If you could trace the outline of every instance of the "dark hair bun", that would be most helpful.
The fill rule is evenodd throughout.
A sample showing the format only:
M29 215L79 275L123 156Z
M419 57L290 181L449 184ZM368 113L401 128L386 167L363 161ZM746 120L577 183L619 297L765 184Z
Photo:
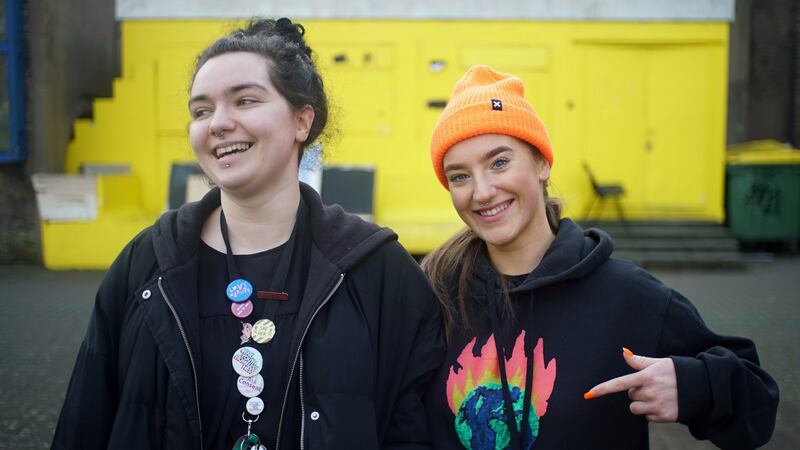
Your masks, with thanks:
M295 43L307 56L311 57L311 49L306 46L304 38L305 29L300 23L294 23L288 18L282 17L275 22L274 29L275 34L281 36L289 42Z
M289 19L284 17L277 20L275 26L276 31L280 34L285 34L287 37L297 35L297 39L301 39L305 31L303 26L298 23L294 23Z

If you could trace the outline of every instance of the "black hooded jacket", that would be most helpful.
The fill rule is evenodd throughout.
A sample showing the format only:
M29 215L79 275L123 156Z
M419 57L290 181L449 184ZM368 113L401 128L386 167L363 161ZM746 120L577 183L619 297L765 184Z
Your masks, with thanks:
M426 399L437 450L466 448L480 449L511 448L495 342L506 355L505 370L516 422L521 423L528 365L532 363L530 430L522 429L524 448L545 449L643 449L649 448L647 419L630 413L627 392L612 394L586 401L582 395L598 383L633 372L621 356L623 346L642 356L669 357L674 361L678 386L679 422L686 424L697 439L709 439L721 448L740 449L757 447L768 440L774 427L779 391L771 377L759 366L754 343L744 338L720 336L709 330L689 301L631 263L610 258L614 245L604 232L592 229L585 232L569 219L563 219L555 239L540 263L529 275L509 278L507 286L512 311L503 306L500 280L484 253L477 260L470 286L469 323L454 327L444 364L432 382ZM451 298L456 298L456 280L452 282ZM496 318L492 327L493 310Z
M301 446L312 449L413 449L430 447L430 437L421 400L425 383L439 366L444 350L441 334L439 308L434 295L417 264L396 241L396 234L347 214L340 207L325 207L312 189L301 184L302 197L308 206L312 240L308 277L290 350L289 385L285 387L285 402L298 402L302 411L299 426L303 438L280 433L278 449L292 450ZM112 265L100 287L86 336L81 346L53 442L53 449L203 449L198 395L199 321L196 301L199 237L203 222L220 203L220 192L214 189L200 201L164 214L158 221L131 241Z

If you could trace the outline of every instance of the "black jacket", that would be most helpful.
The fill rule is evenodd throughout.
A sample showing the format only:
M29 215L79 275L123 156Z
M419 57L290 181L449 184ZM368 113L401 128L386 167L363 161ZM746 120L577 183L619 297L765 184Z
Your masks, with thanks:
M285 387L285 402L300 402L305 449L327 449L428 448L430 437L421 400L424 383L440 364L444 349L441 335L439 308L434 295L417 264L396 241L396 234L347 214L340 208L323 206L314 190L301 184L301 192L309 210L312 239L308 278L291 347L289 386ZM52 444L54 449L202 449L202 424L198 402L198 316L196 301L199 235L204 220L220 203L219 191L215 189L198 202L164 214L157 222L134 238L111 266L100 287L86 336L81 346ZM290 450L300 446L300 437L279 434L279 448Z
M506 369L509 387L521 411L528 363L532 363L533 373L530 426L534 449L648 449L648 425L645 417L632 415L626 391L584 401L582 394L601 382L633 372L622 357L622 346L644 356L673 358L678 386L679 418L697 439L709 439L721 448L740 449L757 447L768 440L774 427L779 391L772 378L759 366L755 345L748 339L718 335L709 330L688 300L631 263L610 258L614 246L606 234L596 229L585 232L569 219L563 219L555 239L538 266L530 274L508 280L513 318L503 311L499 278L484 254L479 257L470 285L470 330L458 326L452 336L445 362L432 383L427 399L436 449L463 449L460 440L472 441L472 448L495 448L492 444L509 438L505 425L494 339L498 339L507 356ZM492 326L489 314L493 309L506 320L496 320L497 328Z

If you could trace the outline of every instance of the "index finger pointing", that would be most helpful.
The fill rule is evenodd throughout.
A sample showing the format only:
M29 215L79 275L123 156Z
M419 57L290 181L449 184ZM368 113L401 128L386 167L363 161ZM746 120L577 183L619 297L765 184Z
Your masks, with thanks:
M583 395L585 399L590 399L613 393L625 391L631 388L638 387L641 385L640 379L641 377L638 372L618 377L599 384Z

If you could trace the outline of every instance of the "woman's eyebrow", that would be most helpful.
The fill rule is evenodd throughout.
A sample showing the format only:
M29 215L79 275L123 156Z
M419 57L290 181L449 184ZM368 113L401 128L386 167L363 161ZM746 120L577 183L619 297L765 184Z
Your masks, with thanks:
M243 90L254 88L266 92L270 92L267 88L260 84L255 82L249 82L231 86L224 92L228 95L234 94ZM203 94L199 94L190 98L188 105L190 106L192 103L202 101L207 101L211 98L207 95Z
M485 161L494 157L501 153L505 152L509 152L513 151L510 147L503 145L495 148L489 151L484 155L483 160L484 161Z
M255 88L265 92L269 92L269 90L264 86L258 83L254 82L247 82L249 83L244 83L232 86L226 90L226 94L231 94L236 93L240 91L252 88Z
M482 162L490 159L504 152L514 151L510 147L503 145L495 148L487 152L482 158ZM444 166L444 172L462 169L463 165L459 163L452 163Z

